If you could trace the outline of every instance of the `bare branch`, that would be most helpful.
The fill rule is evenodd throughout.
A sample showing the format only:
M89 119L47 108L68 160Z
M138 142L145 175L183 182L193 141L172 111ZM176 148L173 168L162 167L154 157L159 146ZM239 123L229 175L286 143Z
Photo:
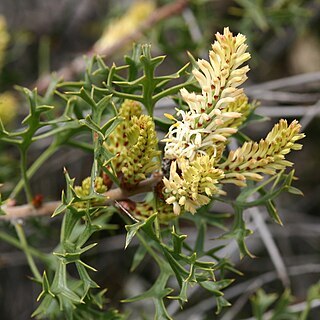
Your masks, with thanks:
M36 208L30 204L28 204L17 206L5 206L7 205L2 206L2 210L7 214L5 215L0 216L0 220L11 220L30 217L38 216L51 215L54 211L59 205L61 201L50 201L52 202L47 202L42 205L41 207L37 208Z
M270 81L255 85L247 87L246 92L250 95L251 93L255 93L259 91L272 90L277 89L281 89L291 87L301 87L301 85L318 81L320 81L320 72L315 72L313 73L309 73L293 76L288 77Z
M7 214L0 216L0 220L7 220L22 219L30 217L39 216L44 216L51 215L60 204L60 201L52 201L43 203L41 207L37 208L33 207L31 204L27 204L19 206L8 206L6 205L2 206L2 210ZM133 189L128 190L120 188L111 189L104 194L106 198L105 204L111 204L117 200L123 200L135 195L144 193L152 191L154 186L162 180L162 174L158 173L159 174L155 174L150 178L145 180L136 185Z
M265 90L261 89L262 90L255 90L246 92L252 99L256 99L260 101L275 101L279 103L289 103L293 104L304 103L302 104L314 103L319 100L320 96L320 94L318 93L300 93L280 91Z
M317 103L310 107L309 108L303 117L300 122L301 126L301 130L305 130L309 124L313 119L313 118L319 114L320 110L320 99Z
M275 267L279 277L285 287L289 287L290 283L289 277L287 271L285 264L278 248L274 240L270 231L269 230L262 214L258 208L254 207L249 209L251 216L261 236L262 240L265 245L271 259Z

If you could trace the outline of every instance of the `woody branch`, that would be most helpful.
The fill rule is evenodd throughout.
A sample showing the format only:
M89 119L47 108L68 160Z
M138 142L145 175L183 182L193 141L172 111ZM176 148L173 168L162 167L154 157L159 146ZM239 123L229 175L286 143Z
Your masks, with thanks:
M39 208L35 208L32 204L26 204L18 206L12 206L2 205L2 210L7 214L0 216L0 220L5 220L22 219L35 216L44 216L51 215L60 204L60 201L50 201L42 204ZM151 177L138 183L134 189L127 190L129 189L118 188L112 189L108 191L104 194L106 199L105 204L108 205L112 204L115 200L123 200L135 195L144 193L152 191L154 186L162 180L162 174L158 173Z

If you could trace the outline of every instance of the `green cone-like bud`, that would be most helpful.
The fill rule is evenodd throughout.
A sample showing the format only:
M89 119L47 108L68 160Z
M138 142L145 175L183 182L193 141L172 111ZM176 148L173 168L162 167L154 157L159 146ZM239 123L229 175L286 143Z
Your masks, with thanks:
M123 121L119 124L111 135L106 146L116 157L111 161L117 173L122 176L122 181L124 185L133 185L144 179L153 172L160 169L160 164L159 157L160 151L158 151L158 140L156 134L154 123L151 117L146 115L141 114L141 105L135 101L125 100L119 111L119 116L123 118Z
M135 116L131 118L131 126L127 134L129 143L126 152L126 156L122 164L123 180L125 184L135 184L144 179L153 172L160 169L160 163L159 159L160 151L158 150L157 144L158 140L156 135L154 123L149 115L141 115L139 118Z
M108 140L108 144L106 146L108 150L116 156L112 161L112 163L116 171L120 171L123 162L126 156L126 150L129 142L126 133L131 126L131 118L134 116L140 117L142 111L141 109L141 105L137 102L130 100L125 100L122 104L119 110L119 116L123 118L123 120L110 135Z

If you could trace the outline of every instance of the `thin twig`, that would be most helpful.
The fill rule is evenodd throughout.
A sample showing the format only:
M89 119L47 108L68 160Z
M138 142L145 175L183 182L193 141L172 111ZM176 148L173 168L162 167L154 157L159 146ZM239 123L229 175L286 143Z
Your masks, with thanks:
M314 103L319 100L320 95L317 93L295 93L291 92L277 91L268 90L260 89L262 90L247 91L246 89L246 93L253 99L256 99L260 101L275 101L281 103L290 103L295 104L302 103L306 104L310 103Z
M60 204L62 202L58 201L49 201L51 202L47 202L43 203L41 207L37 208L36 208L30 204L26 204L18 206L11 206L3 205L1 209L7 214L0 216L0 220L8 220L6 221L25 218L37 216L42 216L51 215Z
M259 114L260 115L271 117L299 117L303 116L307 113L310 108L313 108L313 106L304 106L298 105L300 106L294 106L290 105L290 106L268 105L261 105L256 109L255 113ZM319 116L320 114L320 110L317 111L317 116Z
M245 89L248 94L263 90L269 90L280 89L284 88L300 86L307 83L311 83L313 82L320 81L320 72L314 72L312 73L308 73L279 79L266 82L256 85L250 86Z
M20 222L15 222L14 225L21 245L26 257L30 268L33 274L33 275L37 281L41 281L42 278L38 268L34 260L31 252L30 252L26 237L22 226Z
M248 209L255 224L261 236L262 241L265 245L271 259L282 282L285 287L289 287L290 283L289 277L286 268L285 264L278 248L276 245L271 233L267 226L262 214L258 208L256 207Z
M35 209L31 204L27 204L19 206L2 206L2 210L7 214L0 216L0 220L11 220L31 217L34 216L44 216L51 215L55 210L61 203L60 201L52 201L43 203L41 207ZM106 198L105 205L112 204L116 200L123 200L135 195L152 191L154 186L162 180L162 174L157 173L150 178L142 181L135 186L134 189L129 190L120 188L111 189L104 194Z
M221 319L222 320L231 320L235 318L236 317L247 302L251 294L251 292L246 292L239 296L239 297L232 305L232 307L225 313Z
M309 107L307 111L303 117L300 122L301 126L301 130L305 130L306 128L317 114L319 114L320 110L320 99L317 103L310 107Z
M185 21L188 27L189 32L193 42L195 43L199 43L203 37L203 32L202 32L200 27L194 14L190 8L187 8L183 10L182 14ZM204 51L200 53L201 57L203 55L204 57L205 51Z
M143 34L149 30L155 25L161 21L168 19L170 17L181 13L186 6L187 6L188 0L179 0L175 2L163 6L154 11L145 21L141 23L139 27L127 35L121 38L111 46L107 46L97 51L93 47L87 52L77 57L66 66L57 71L56 72L57 77L62 78L65 80L70 80L74 78L74 76L84 71L86 66L85 58L84 60L83 57L84 55L90 57L96 54L103 56L105 60L109 58L129 43L136 41L143 36ZM34 85L40 93L44 92L48 86L51 80L51 75L45 75L38 79Z

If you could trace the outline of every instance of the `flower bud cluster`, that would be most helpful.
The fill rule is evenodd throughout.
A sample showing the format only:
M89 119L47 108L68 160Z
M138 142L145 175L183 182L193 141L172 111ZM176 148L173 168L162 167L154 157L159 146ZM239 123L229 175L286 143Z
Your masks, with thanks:
M91 177L87 177L87 178L83 180L81 186L76 186L74 189L77 196L81 199L81 198L85 198L89 196L91 188ZM104 185L102 177L97 177L94 184L95 192L99 194L104 194L107 190L107 186ZM90 200L90 204L93 205L103 204L104 200L94 199L96 200ZM84 202L79 202L75 203L76 207L82 208L86 207L86 201L82 201Z
M127 132L127 137L129 142L128 147L126 150L126 156L122 164L123 182L130 185L135 184L142 180L146 179L147 176L153 172L160 169L160 162L159 160L160 152L157 147L158 142L156 134L154 122L153 122L151 117L147 115L142 115L139 117L133 116L130 121L131 126Z
M161 168L159 158L160 152L158 149L158 140L156 134L154 122L150 116L142 114L141 107L139 103L129 100L125 100L119 111L119 116L123 118L123 120L116 128L114 132L110 135L107 147L115 156L112 163L117 173L122 176L122 182L126 185L132 185L136 184L147 177L148 175Z
M131 117L135 116L139 117L142 113L141 105L137 102L130 100L125 100L122 104L119 110L119 117L123 118L123 120L115 129L110 135L108 141L108 145L106 145L107 149L116 156L112 159L112 164L117 172L121 171L122 164L125 159L126 155L126 150L129 143L127 135L127 132L131 126Z

